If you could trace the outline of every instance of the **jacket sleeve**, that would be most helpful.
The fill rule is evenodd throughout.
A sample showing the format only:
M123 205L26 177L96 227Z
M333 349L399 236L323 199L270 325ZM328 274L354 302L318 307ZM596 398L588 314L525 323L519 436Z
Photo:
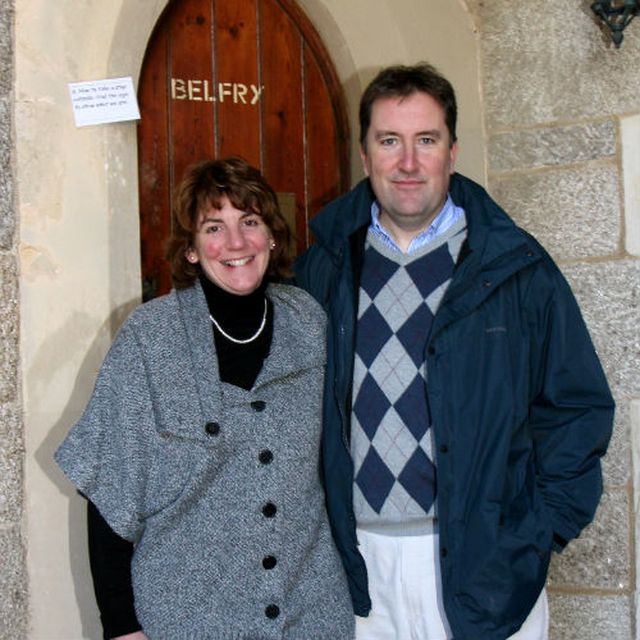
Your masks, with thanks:
M100 369L92 395L80 419L71 430L55 454L56 462L78 490L94 504L113 530L124 539L135 542L141 535L144 525L144 498L150 445L148 435L153 428L153 408L142 359L133 330L126 322L111 347Z
M544 275L529 290L529 300L533 302L531 351L533 396L530 406L530 423L537 468L537 482L549 512L554 535L554 549L560 551L568 541L578 536L582 529L592 521L602 492L601 458L605 453L612 431L614 402L603 371L577 304L568 284L556 266L549 259L542 264Z

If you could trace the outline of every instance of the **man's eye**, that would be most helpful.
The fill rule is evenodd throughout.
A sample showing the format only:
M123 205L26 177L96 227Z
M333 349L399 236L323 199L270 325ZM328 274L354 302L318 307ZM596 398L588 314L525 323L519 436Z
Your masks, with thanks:
M380 140L380 144L383 146L392 146L398 141L394 138L384 138Z
M430 145L434 143L435 142L433 138L429 137L423 137L419 139L419 143L422 145Z

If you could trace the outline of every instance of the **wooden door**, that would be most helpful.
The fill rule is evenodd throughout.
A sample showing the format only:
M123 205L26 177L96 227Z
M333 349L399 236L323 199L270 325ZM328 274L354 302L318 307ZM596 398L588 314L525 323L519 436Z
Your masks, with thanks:
M138 128L139 178L143 299L149 299L171 289L169 271L164 259L165 240L170 230L170 204L173 200L173 191L188 166L199 160L239 155L261 170L277 194L294 233L297 254L309 245L308 221L320 208L348 189L348 126L342 91L328 54L315 29L293 0L172 0L161 15L147 47L138 89L141 118Z

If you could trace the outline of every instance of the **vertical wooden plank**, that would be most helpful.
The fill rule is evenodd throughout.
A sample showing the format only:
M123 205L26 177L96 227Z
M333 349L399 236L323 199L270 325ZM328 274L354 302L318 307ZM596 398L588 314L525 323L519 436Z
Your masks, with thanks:
M307 147L306 152L309 165L308 178L309 218L306 223L323 207L341 194L341 168L339 160L339 143L331 97L313 52L305 44L305 87L307 118L306 122L307 138ZM310 241L307 225L307 242Z
M212 0L182 0L172 5L172 14L169 21L169 114L173 183L177 184L181 180L186 168L192 164L215 156L215 119L213 81L213 21Z
M240 155L254 166L260 168L260 102L262 91L259 79L258 64L258 50L257 11L256 0L217 0L215 7L216 72L218 131L218 156L223 157L231 155Z
M277 192L296 193L296 221L298 229L293 229L298 252L306 247L306 227L305 136L303 102L302 38L292 21L275 0L261 0L261 48L260 57L264 90L263 94L264 124L264 171L267 179Z
M142 117L137 127L139 174L139 201L143 299L147 300L170 290L170 278L164 259L164 239L168 236L170 225L169 207L170 191L170 174L169 143L167 129L167 33L165 28L157 28L153 34L148 47L138 89L138 99Z
M299 30L304 41L306 50L312 52L326 88L332 105L332 118L338 142L337 155L336 160L340 168L340 192L344 194L349 188L349 127L344 96L340 81L334 67L329 54L320 36L296 0L277 0L283 10L287 12Z

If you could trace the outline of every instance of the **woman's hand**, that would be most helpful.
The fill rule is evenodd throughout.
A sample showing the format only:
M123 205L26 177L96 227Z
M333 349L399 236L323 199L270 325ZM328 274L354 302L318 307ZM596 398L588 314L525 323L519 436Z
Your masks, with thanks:
M137 631L132 633L116 637L111 640L148 640L147 636L141 631Z

